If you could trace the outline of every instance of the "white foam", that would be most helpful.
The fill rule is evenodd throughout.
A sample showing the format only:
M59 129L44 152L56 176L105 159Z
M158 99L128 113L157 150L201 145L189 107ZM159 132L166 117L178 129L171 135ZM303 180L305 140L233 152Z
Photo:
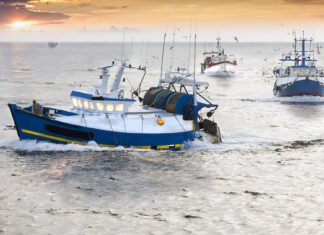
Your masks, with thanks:
M102 147L98 146L96 142L91 141L88 145L66 144L58 144L47 142L38 142L35 140L12 140L8 141L0 142L0 148L8 149L16 151L29 152L100 152L109 151L114 152L125 151L123 152L130 151L134 152L141 151L154 151L156 150L145 149L127 148L120 146L112 148L110 147ZM221 152L233 149L244 149L257 146L262 144L266 144L271 142L256 137L238 136L232 136L230 137L225 137L222 143L211 143L205 137L201 140L197 139L196 140L185 143L184 147L181 151L208 151L212 150L214 151Z
M254 136L249 136L245 134L241 133L237 133L233 135L223 137L223 139L221 143L211 143L206 137L204 133L201 133L203 137L202 139L197 139L193 141L189 142L186 143L184 149L182 150L189 151L207 151L222 152L232 150L242 150L259 148L265 145L273 144L275 141L270 139L266 139Z
M275 97L274 100L282 102L289 102L306 103L323 103L324 105L324 99L323 97L311 96L295 96L293 97Z
M285 97L278 97L275 96L271 97L262 98L256 97L247 97L242 100L244 100L248 101L265 102L277 102L296 103L302 103L309 104L307 103L320 104L324 104L324 97L312 96L303 96Z
M92 141L88 145L66 144L58 144L47 142L38 142L35 140L26 140L18 141L20 140L16 140L12 141L0 142L0 148L10 149L15 151L32 152L49 152L47 151L56 152L67 152L71 151L78 152L84 152L95 151L93 152L102 151L128 151L131 150L120 146L112 148L104 147L99 147L96 143ZM143 150L138 150L141 151Z

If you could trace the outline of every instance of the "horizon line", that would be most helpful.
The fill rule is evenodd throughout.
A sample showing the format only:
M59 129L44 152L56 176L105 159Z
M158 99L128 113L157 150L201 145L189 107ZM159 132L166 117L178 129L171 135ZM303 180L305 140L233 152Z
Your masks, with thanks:
M20 40L22 41L17 40L9 41L6 40L2 41L0 39L0 43L46 43L50 42L67 43L143 43L143 41L132 41L134 42L129 41L125 42L119 41L90 41L92 40L86 41L76 41L70 40L72 41L67 40L61 41L57 40L39 41L35 41L29 40L31 41L26 41ZM243 41L239 42L231 41L222 41L222 43L231 43L235 44L250 43L291 43L291 41ZM197 43L218 43L215 41L197 41ZM163 43L163 41L159 41L153 40L155 41L147 41L144 43ZM178 42L173 42L176 43L190 43L187 41L176 41ZM313 41L313 43L324 43L324 41ZM193 43L193 41L190 42Z

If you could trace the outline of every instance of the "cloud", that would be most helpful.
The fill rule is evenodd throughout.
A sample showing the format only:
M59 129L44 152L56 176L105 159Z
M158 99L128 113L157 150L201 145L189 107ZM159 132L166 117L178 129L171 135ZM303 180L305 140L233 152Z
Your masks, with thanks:
M307 5L324 5L324 0L284 0L284 3L289 4Z
M51 25L60 24L64 24L64 22L62 21L48 21L44 22L40 22L36 25Z
M0 0L0 4L22 4L30 2L32 0Z
M6 24L10 23L14 21L37 21L43 23L47 23L51 24L51 22L56 22L66 20L70 18L71 17L67 15L62 13L42 11L37 11L27 7L25 4L29 4L32 0L0 0L0 25L2 24Z
M114 25L111 25L108 29L106 28L99 28L95 29L93 27L92 29L85 26L82 27L81 32L100 32L117 33L124 33L122 32L129 33L133 33L140 32L142 31L138 28L125 26L123 27L118 27Z
M112 10L117 9L117 7L109 6L105 6L107 7L102 7L102 9Z
M105 6L103 7L102 8L102 9L111 10L121 9L125 9L129 7L127 6L120 6L122 7L114 6Z
M78 6L84 8L90 7L93 5L89 3L81 3L79 4L78 5Z
M117 33L124 32L130 33L139 32L140 30L140 29L133 27L126 27L128 26L120 27L120 28L114 25L111 25L109 29L108 28L108 32L115 32L113 33L119 32Z

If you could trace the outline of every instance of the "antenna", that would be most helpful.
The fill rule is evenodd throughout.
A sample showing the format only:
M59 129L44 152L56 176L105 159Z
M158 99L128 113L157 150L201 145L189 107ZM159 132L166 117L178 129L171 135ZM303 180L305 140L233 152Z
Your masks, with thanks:
M147 67L148 61L148 53L150 45L150 43L147 43L146 54L145 69Z
M306 56L305 58L306 54L305 56L305 49L306 51L305 46L305 40L304 31L302 31L302 66L305 66L305 62Z
M140 61L140 65L142 65L143 55L144 39L142 39L141 48L140 55L141 53Z
M161 60L161 65L160 76L159 85L157 86L161 87L162 78L163 72L163 66L164 56L165 46L166 36L166 32L164 35L163 46Z
M130 55L130 62L132 60L133 46L133 35L132 38L131 42Z
M196 35L195 33L194 42L194 64L193 79L194 84L193 85L193 92L194 102L194 106L197 106L196 88Z
M189 74L190 64L191 50L191 44L192 30L192 19L191 17L190 25L190 29L189 44L189 49L188 58L187 71Z
M176 26L174 23L173 35L171 48L170 49L172 50L171 55L171 60L170 71L172 72L173 63L174 55L174 48L175 34L175 30Z
M123 38L122 51L122 59L124 59L124 51L125 37L125 30L123 33Z
M217 47L219 53L221 48L220 46L220 42L221 38L219 37L216 38L217 42Z

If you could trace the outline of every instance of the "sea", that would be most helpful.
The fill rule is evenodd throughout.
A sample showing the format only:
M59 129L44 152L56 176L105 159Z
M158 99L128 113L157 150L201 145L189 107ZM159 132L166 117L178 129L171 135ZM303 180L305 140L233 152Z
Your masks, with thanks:
M324 97L303 97L281 98L273 96L274 77L272 71L278 65L281 53L292 51L291 43L222 43L226 53L235 55L238 62L235 76L231 78L208 77L199 72L204 50L215 49L216 43L198 43L196 63L197 80L209 82L209 88L201 93L219 105L213 117L220 127L224 142L214 145L206 140L196 140L180 151L137 150L130 148L100 148L93 144L82 146L70 144L64 145L32 141L19 141L7 103L16 103L24 106L31 105L33 99L44 105L67 109L71 108L70 92L75 87L86 87L100 84L98 67L110 65L119 58L128 57L133 67L147 66L147 74L142 89L157 85L160 74L162 43L68 43L60 42L57 48L49 48L47 43L0 43L0 234L193 234L323 234L324 228ZM194 66L193 47L186 43L172 44L167 42L163 70L189 66L192 72ZM130 90L137 87L142 77L141 71L127 69L122 85L127 96ZM324 52L316 55L319 65L324 65Z

